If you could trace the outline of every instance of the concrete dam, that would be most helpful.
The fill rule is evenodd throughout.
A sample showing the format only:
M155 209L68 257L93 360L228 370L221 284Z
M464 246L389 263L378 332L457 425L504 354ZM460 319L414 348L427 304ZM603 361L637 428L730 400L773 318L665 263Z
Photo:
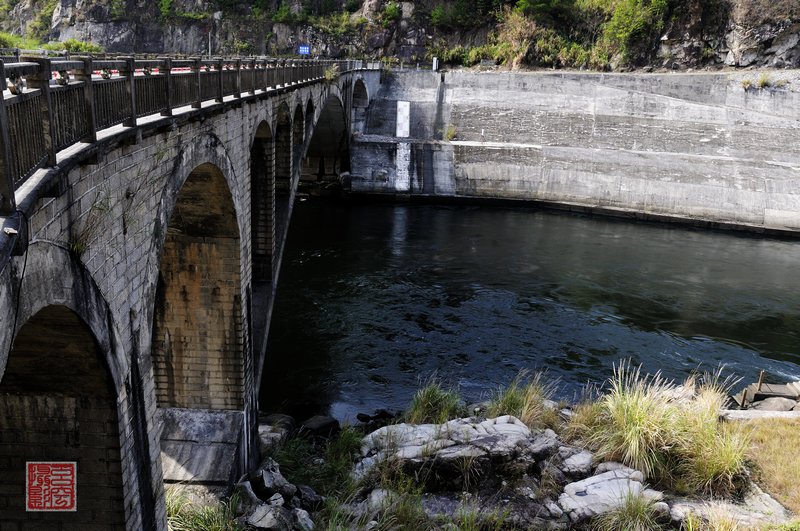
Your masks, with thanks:
M545 72L530 73L414 72L384 72L379 94L372 95L370 107L354 121L351 186L354 192L398 195L402 197L527 200L621 216L688 221L696 224L763 231L792 232L800 229L800 147L797 142L800 131L800 93L784 88L756 88L757 72L677 74L613 74Z
M713 73L677 75L386 71L378 63L251 59L25 59L0 65L7 87L0 102L0 338L0 521L24 530L31 522L68 529L166 529L164 484L177 483L227 486L258 464L258 397L272 308L298 182L336 175L351 192L400 198L530 201L625 216L676 220L768 232L794 232L800 229L800 96L789 88L743 89L741 74ZM25 512L26 462L76 462L78 510L71 513Z

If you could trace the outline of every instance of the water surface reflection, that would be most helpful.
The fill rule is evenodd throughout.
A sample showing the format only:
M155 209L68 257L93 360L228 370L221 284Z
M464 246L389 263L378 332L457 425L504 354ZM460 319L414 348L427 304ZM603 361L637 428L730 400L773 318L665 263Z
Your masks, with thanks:
M731 371L752 380L763 367L771 380L800 379L800 277L793 269L800 261L800 243L668 226L633 223L521 209L387 205L340 205L299 203L294 211L272 324L262 394L262 408L305 414L327 410L341 418L382 407L403 408L421 379L434 372L456 384L471 399L480 398L487 390L507 381L521 368L545 368L562 380L561 393L569 398L587 381L602 381L621 357L632 357L650 371L659 370L678 379L702 363L712 368L724 362Z

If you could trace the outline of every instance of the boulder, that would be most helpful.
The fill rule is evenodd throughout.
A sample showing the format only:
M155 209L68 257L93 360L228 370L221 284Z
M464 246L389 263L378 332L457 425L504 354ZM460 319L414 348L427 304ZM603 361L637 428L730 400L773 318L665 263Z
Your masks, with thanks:
M569 476L582 478L587 476L591 473L593 462L593 454L587 450L582 450L565 459L564 460L561 465L561 470Z
M280 471L279 466L272 458L266 458L255 472L251 476L251 481L254 491L263 499L268 499L277 493L282 495L286 500L291 498L297 493L297 488L283 477Z
M752 403L749 409L763 411L790 411L798 405L797 401L782 397L770 397L763 400Z
M302 508L308 511L315 511L319 509L325 501L324 497L318 494L310 487L306 485L297 485L297 493L296 497L300 500Z
M297 508L292 511L292 518L294 526L294 529L301 531L312 531L314 528L314 524L308 512L302 509L297 509Z
M538 460L542 460L550 457L555 454L560 445L560 442L555 432L549 429L547 429L535 436L528 449L534 459Z
M645 488L643 484L643 476L641 472L625 467L599 474L580 481L568 484L559 498L558 503L573 523L582 522L620 506L628 494L644 496L654 501L660 501L663 496L660 492Z
M293 525L292 514L288 509L281 507L265 504L258 507L246 520L247 524L257 529L261 529L277 531L287 531L291 530Z

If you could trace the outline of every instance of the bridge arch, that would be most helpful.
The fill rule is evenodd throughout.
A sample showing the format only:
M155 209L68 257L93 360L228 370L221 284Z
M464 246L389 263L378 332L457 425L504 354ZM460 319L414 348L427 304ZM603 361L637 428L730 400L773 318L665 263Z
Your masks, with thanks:
M66 249L51 243L37 242L29 245L25 274L18 294L19 304L4 304L11 309L0 345L0 445L6 458L0 461L0 501L4 522L23 524L31 517L44 526L56 528L60 525L121 530L132 525L152 525L153 507L144 510L142 496L154 503L149 481L151 473L135 425L128 367L109 308L89 273ZM25 461L75 461L77 470L77 511L72 513L27 513L24 507ZM120 435L123 426L129 435L123 439ZM137 471L124 477L124 469Z
M339 92L332 87L324 101L307 148L307 155L311 171L315 171L319 178L328 178L340 175L344 171L349 171L349 135L347 129L347 119L344 105Z
M365 129L367 109L370 101L367 87L362 78L357 78L353 86L352 105L352 114L351 121L353 133L362 133Z
M310 136L315 124L315 108L314 103L312 98L309 98L306 105L305 116L305 137L307 138Z
M278 193L288 193L291 189L292 167L292 117L288 105L284 102L278 107L275 117L276 124L274 129L275 133L275 166L276 188Z
M222 170L213 163L205 162L194 167L180 187L166 227L159 263L159 270L153 317L153 344L152 351L157 402L160 407L217 410L242 410L244 406L244 344L242 302L240 227L232 193Z
M271 280L273 275L272 267L275 248L275 221L274 217L275 205L274 141L272 131L267 121L262 120L257 127L254 135L250 153L251 215L252 264L253 282L265 282Z
M297 175L301 166L303 155L303 148L305 137L305 125L303 113L303 107L301 103L298 103L295 108L292 123L292 158L293 162L292 169L292 178Z

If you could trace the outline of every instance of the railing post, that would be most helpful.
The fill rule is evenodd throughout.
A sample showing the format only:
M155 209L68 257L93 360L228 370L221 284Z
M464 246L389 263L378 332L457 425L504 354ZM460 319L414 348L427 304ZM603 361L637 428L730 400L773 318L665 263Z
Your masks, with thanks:
M51 100L50 81L52 78L52 69L51 60L47 58L31 58L30 61L38 63L39 69L36 75L28 79L30 87L41 90L41 96L39 100L42 112L43 120L45 150L47 154L47 160L45 164L53 167L56 163L56 156L54 139L55 137L55 125L52 116L53 109Z
M216 63L217 73L217 96L216 101L221 103L224 99L224 94L223 71L224 64L223 63L223 59L218 59Z
M172 65L172 59L167 57L168 58L161 58L163 66L165 79L166 103L166 109L160 114L163 116L172 116L173 102L174 98L173 91L173 82L171 73Z
M9 122L5 106L5 99L0 91L0 204L0 215L8 215L14 212L15 208L14 185L13 165L10 148ZM0 80L5 84L6 76L3 61L0 59Z
M257 89L257 82L258 62L255 58L251 62L252 73L252 77L251 94L255 94Z
M84 106L87 119L88 131L85 140L91 143L96 142L97 138L97 132L96 113L93 95L93 83L92 79L93 67L93 62L92 58L83 58L83 70L76 70L75 75L76 79L83 82Z
M286 60L279 60L279 73L278 78L276 81L276 88L281 87L285 87L286 85L287 74L286 69Z
M197 92L197 96L196 100L192 104L192 108L201 108L202 100L202 93L201 70L201 59L197 57L194 61L193 71L195 76L195 80Z
M125 63L124 71L119 72L127 78L126 88L127 96L130 102L130 117L122 124L129 127L135 127L136 123L137 109L136 109L135 74L135 63L133 57L128 57L124 59Z
M236 71L235 86L235 90L234 94L235 98L241 98L241 83L242 61L240 57L236 61Z

